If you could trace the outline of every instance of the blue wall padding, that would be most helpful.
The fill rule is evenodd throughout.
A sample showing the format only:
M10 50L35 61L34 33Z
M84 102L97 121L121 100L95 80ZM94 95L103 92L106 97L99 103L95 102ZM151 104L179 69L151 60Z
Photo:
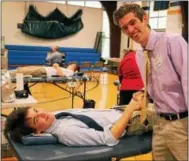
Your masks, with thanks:
M9 50L21 50L36 51L50 51L50 47L40 46L32 46L16 45L5 45L5 47ZM65 51L72 52L96 52L96 50L92 48L82 48L66 47L61 47L58 49L62 52L67 52Z
M49 52L50 51L50 47L38 46L33 46L15 45L5 45L6 49L8 49L8 63L9 69L12 68L23 65L46 65L46 62L45 59L48 51ZM72 61L75 61L80 64L81 63L87 61L91 62L92 64L97 61L101 61L100 60L101 55L94 49L92 48L76 48L60 47L59 49L60 51L65 53L66 58L65 59L66 63L68 63Z

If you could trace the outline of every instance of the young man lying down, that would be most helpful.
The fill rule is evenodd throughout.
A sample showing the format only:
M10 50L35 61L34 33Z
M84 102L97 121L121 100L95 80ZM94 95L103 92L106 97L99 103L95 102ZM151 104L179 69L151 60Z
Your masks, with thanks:
M79 70L79 66L76 64L72 64L68 65L68 67L67 68L63 68L58 65L60 64L54 63L52 67L38 66L33 66L19 67L15 70L10 70L9 72L11 77L16 77L14 76L18 73L23 73L23 75L31 75L35 77L39 77L43 75L50 76L54 75L65 76L70 77L68 76L73 76L74 72L78 70Z
M141 93L134 99L132 99L123 112L115 109L77 109L67 110L67 112L78 115L82 115L87 116L95 121L99 128L92 128L82 121L72 116L64 116L59 119L57 117L58 115L51 112L46 112L38 109L32 108L22 108L15 110L7 117L6 124L4 133L6 137L8 131L11 135L11 138L16 141L21 141L22 136L34 133L38 134L43 133L49 133L53 135L57 136L59 142L68 146L87 146L102 145L113 146L119 143L119 139L125 134L126 130L125 130L132 115L135 110L140 110L142 102L143 97L143 93Z

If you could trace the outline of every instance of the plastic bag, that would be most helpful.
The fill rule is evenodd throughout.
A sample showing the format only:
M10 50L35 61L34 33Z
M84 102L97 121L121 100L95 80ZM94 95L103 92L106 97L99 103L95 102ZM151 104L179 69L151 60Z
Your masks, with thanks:
M5 102L6 103L15 101L16 96L15 98L15 96L13 84L12 84L10 76L8 72L9 71L2 71L2 76L1 87L2 95L1 93L1 98L2 102Z

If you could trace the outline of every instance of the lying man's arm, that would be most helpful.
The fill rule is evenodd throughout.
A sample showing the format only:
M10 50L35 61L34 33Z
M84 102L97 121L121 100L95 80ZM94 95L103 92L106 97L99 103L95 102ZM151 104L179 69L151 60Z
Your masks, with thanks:
M139 110L140 110L142 104L143 94L144 93L140 93L135 100L133 98L130 102L125 109L122 116L121 117L112 127L111 130L112 134L115 138L116 139L118 140L119 139L126 128L131 117L134 111Z
M55 63L54 65L53 63L53 66L56 70L57 71L57 75L61 76L65 76L62 70L61 71L61 66L60 68L59 64Z
M137 101L132 100L123 113L123 114L117 122L113 125L110 124L110 125L104 127L104 131L96 131L96 130L92 128L76 126L72 126L68 128L63 128L55 135L59 137L58 138L59 142L65 144L69 146L87 146L102 145L113 146L118 144L119 142L120 137L122 136L125 131L127 125L131 116L134 111L140 109L139 104Z

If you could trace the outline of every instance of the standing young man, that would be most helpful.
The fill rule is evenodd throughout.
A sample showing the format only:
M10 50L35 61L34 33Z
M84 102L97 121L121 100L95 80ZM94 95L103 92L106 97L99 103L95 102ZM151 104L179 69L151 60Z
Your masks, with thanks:
M143 9L139 5L135 4L125 4L115 11L113 16L114 18L115 24L119 26L125 35L126 35L141 45L145 49L143 50L148 50L151 67L151 74L149 75L148 92L153 99L158 117L155 120L153 130L153 135L152 150L153 160L157 161L162 160L166 161L169 160L188 160L188 97L187 92L188 88L187 83L187 43L181 36L172 34L164 33L166 32L160 33L156 32L148 27L148 18ZM144 82L144 77L143 73L144 69L144 56L143 51L139 51L136 55L137 64L138 65Z

